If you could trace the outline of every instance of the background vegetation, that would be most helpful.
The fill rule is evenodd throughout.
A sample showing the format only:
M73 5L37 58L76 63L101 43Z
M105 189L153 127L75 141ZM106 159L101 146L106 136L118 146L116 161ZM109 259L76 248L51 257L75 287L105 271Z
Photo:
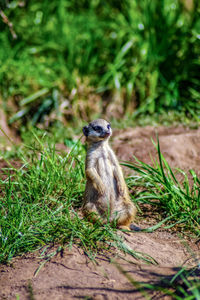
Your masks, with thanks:
M51 121L57 120L66 121L79 118L86 120L102 113L106 114L110 117L121 117L126 111L131 118L143 113L148 114L173 110L181 112L199 122L200 106L200 86L199 82L200 50L200 2L196 0L174 0L152 1L148 0L138 1L134 0L114 1L87 0L81 1L62 0L58 1L37 0L29 1L15 1L1 0L0 41L1 46L0 51L0 96L3 102L3 107L11 124L19 119L24 121L31 120L34 125L43 120L48 115Z

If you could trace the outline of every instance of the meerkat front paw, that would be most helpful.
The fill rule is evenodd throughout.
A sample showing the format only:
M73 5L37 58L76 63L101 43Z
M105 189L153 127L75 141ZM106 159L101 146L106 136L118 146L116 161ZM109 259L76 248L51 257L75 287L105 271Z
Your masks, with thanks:
M118 191L121 196L123 196L125 193L125 189L123 185L119 183L118 182L117 187Z
M97 190L100 195L104 195L105 193L106 188L105 187L103 184L99 184L97 187Z

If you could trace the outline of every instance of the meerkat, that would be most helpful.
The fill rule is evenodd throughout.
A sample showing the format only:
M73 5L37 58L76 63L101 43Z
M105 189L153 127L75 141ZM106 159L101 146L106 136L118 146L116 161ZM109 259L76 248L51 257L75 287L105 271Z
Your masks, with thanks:
M108 143L108 141L112 133L111 125L105 119L98 119L89 123L87 126L83 127L83 132L86 137L87 146L88 146L87 150L85 170L87 180L85 190L83 208L83 214L88 217L91 216L92 220L101 219L104 224L109 221L111 222L115 221L118 228L130 230L130 225L134 219L136 212L136 208L130 199L127 186L124 179L122 171L116 156Z

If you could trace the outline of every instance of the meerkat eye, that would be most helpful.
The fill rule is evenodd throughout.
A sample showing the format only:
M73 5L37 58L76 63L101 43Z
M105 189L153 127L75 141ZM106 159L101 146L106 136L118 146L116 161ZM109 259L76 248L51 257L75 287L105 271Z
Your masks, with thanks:
M110 129L111 127L110 123L109 125L108 123L107 128Z
M94 130L99 132L103 130L102 129L100 126L94 126L93 128Z

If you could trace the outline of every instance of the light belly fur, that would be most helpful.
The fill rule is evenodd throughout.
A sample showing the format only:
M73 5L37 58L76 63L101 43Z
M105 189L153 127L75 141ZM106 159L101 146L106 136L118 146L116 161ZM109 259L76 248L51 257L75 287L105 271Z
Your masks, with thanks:
M101 200L102 204L104 204L106 210L108 209L108 205L112 211L114 208L114 204L117 199L117 190L116 179L114 178L113 171L113 167L110 162L110 160L106 157L104 155L103 159L101 156L97 161L96 170L106 188L106 190L105 195L101 196Z

